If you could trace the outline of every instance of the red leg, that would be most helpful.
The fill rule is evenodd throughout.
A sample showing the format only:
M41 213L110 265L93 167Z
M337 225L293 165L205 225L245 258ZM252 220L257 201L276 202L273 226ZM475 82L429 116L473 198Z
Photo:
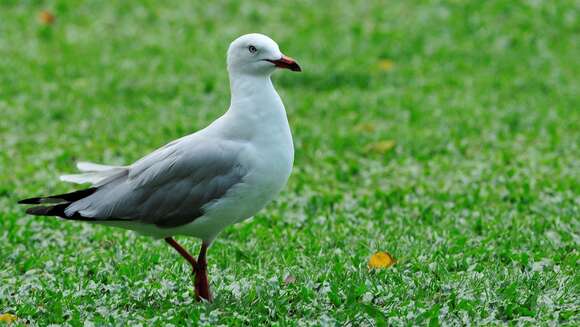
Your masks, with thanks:
M196 298L200 301L202 299L212 303L212 296L208 280L207 271L207 267L206 254L209 244L203 242L201 248L197 261L197 264L195 270L195 288Z
M212 303L212 297L209 285L207 273L207 264L206 255L209 244L203 242L199 255L197 260L190 254L178 243L173 238L169 237L164 240L170 245L184 258L190 263L193 269L193 273L195 274L195 292L197 301L205 300Z
M190 263L195 273L196 270L197 263L194 257L190 254L178 243L172 238L168 237L164 239L168 244L172 246L178 253Z

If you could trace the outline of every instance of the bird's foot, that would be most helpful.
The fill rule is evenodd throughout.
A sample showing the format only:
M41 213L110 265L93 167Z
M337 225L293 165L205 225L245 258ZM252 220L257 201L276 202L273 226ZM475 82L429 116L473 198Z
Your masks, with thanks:
M190 255L184 248L171 237L168 237L164 240L170 245L183 257L189 262L192 267L192 272L195 276L195 284L194 282L196 299L198 301L202 301L212 302L213 299L211 293L208 280L207 271L206 253L210 243L203 243L197 260Z
M195 293L197 301L206 301L212 303L213 299L210 289L207 273L207 265L198 261L193 270L193 272L195 275Z

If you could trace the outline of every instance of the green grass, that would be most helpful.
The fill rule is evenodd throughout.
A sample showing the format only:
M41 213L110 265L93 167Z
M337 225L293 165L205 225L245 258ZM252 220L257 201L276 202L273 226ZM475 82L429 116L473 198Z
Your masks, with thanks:
M0 313L16 314L20 323L81 325L88 320L100 325L226 324L330 325L525 324L580 324L580 254L580 117L579 4L575 1L363 1L351 6L330 1L279 1L269 5L256 1L206 1L197 5L180 1L4 1L0 7ZM22 197L73 190L73 186L57 182L59 173L72 172L77 159L114 164L129 163L171 140L204 127L227 109L229 93L224 54L231 39L248 32L263 32L276 39L285 53L300 60L304 73L277 72L274 81L287 107L296 145L295 169L287 187L277 200L251 220L224 230L209 252L210 277L217 301L210 305L194 303L192 281L187 264L165 244L121 230L27 216L15 202ZM368 271L367 260L376 250L389 250L400 262L387 270ZM385 140L395 140L396 148L383 154L365 150L369 144ZM56 24L43 26L36 17L43 8L56 12ZM388 59L396 63L392 71L379 70L378 61ZM178 237L178 241L195 251L199 241ZM283 283L287 275L295 276L295 283Z

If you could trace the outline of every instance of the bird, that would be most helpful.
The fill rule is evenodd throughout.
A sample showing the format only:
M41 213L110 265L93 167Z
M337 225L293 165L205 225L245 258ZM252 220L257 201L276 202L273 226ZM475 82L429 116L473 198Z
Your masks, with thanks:
M276 197L287 183L293 167L294 157L293 141L285 107L271 80L272 73L281 68L296 72L303 71L297 61L281 53L277 43L267 36L259 33L241 35L231 43L227 51L227 66L230 88L230 105L225 113L203 129L170 142L129 165L115 166L84 162L77 162L79 173L60 176L61 181L79 184L90 184L90 187L63 194L22 199L19 204L36 205L27 208L26 213L37 216L53 216L72 221L79 221L133 230L140 234L163 240L172 247L192 266L196 300L209 302L213 300L207 273L207 250L220 232L226 227L252 217ZM179 235L201 239L201 249L196 259L173 238Z

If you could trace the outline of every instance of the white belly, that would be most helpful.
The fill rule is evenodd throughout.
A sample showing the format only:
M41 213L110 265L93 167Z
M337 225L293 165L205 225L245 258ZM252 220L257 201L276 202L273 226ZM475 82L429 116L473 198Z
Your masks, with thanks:
M244 178L242 182L236 185L229 190L224 197L205 207L205 215L196 219L192 222L176 229L176 234L188 235L211 241L221 230L229 225L240 222L253 216L273 199L274 199L286 184L291 172L293 163L293 148L290 137L290 143L284 142L276 147L250 148L244 156L244 163L249 166L248 173Z

